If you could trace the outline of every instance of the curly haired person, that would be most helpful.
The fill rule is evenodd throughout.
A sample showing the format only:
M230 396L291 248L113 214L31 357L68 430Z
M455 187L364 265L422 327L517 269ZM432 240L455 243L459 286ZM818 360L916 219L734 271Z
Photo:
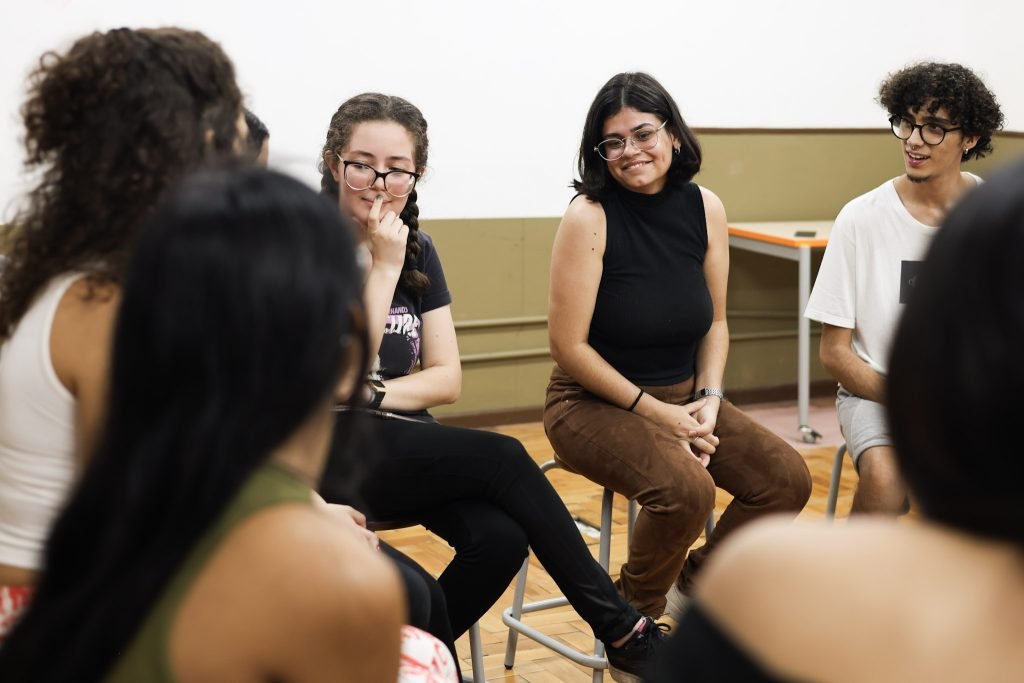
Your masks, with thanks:
M839 383L836 406L841 429L860 477L852 512L895 514L906 508L907 490L898 471L884 408L887 361L891 340L904 305L915 286L922 257L947 212L969 191L982 181L976 176L961 170L963 163L992 152L992 134L1002 127L1003 117L995 97L976 74L960 64L919 63L892 74L881 86L878 100L888 112L892 132L898 139L906 173L847 203L838 216L804 315L823 324L819 355L825 368Z
M172 28L135 30L124 28L82 36L65 51L44 53L28 81L28 97L22 108L26 150L25 171L37 181L17 215L6 228L7 259L0 277L0 642L26 605L40 573L46 535L92 450L102 420L111 338L125 266L140 227L168 189L207 159L235 152L245 126L232 63L220 47L201 33Z

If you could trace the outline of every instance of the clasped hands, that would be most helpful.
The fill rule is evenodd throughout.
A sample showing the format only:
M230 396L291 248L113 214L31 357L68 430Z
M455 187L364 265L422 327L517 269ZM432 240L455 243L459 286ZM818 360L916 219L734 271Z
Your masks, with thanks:
M718 397L706 397L683 405L665 404L659 414L664 416L658 421L680 441L684 449L706 468L710 460L710 456L715 452L720 441L714 433L721 401Z

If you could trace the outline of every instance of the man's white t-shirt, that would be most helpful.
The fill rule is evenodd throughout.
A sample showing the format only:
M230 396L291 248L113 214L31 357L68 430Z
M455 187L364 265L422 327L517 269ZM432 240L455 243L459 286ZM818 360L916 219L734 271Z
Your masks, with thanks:
M891 342L906 299L916 282L917 271L937 228L917 221L904 206L894 186L894 180L889 180L877 188L850 201L837 216L805 313L809 319L853 330L852 347L856 354L878 373L886 374ZM971 174L966 174L980 184L981 179Z

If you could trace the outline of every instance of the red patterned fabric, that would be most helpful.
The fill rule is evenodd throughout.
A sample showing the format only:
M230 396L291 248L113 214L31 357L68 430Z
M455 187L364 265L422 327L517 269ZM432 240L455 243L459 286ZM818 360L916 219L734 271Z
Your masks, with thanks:
M401 633L401 660L398 683L454 683L458 681L457 670L451 654L445 645L435 637L419 629L409 626L403 626Z
M13 627L17 619L27 606L33 592L32 588L24 586L10 586L0 585L0 644L2 644L7 634Z

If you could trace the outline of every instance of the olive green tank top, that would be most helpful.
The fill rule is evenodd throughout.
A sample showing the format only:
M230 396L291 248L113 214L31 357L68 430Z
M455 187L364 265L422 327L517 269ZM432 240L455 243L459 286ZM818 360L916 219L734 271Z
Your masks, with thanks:
M265 508L280 504L297 502L311 504L311 488L291 473L273 464L266 463L254 472L216 522L202 537L168 585L163 594L156 602L129 646L115 663L105 680L111 683L135 683L142 681L157 683L174 683L167 650L170 632L178 611L190 588L213 554L232 531L253 514Z

